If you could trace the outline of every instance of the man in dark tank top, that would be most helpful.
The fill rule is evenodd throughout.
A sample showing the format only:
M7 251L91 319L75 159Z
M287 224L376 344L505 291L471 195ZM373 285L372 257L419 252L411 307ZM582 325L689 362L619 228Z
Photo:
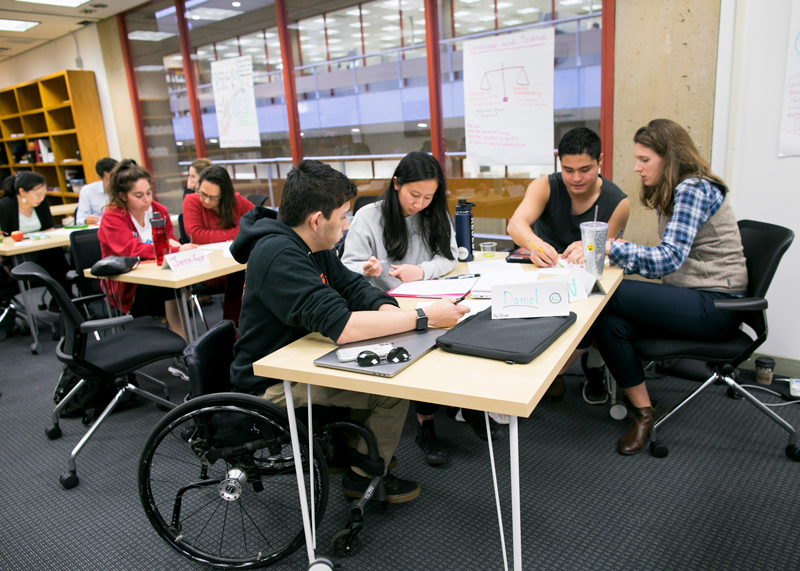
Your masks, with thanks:
M614 239L620 236L626 225L630 211L630 204L626 195L614 184L599 174L603 158L600 137L588 128L575 128L565 134L558 146L561 171L533 181L528 187L524 198L509 222L507 230L517 245L531 250L530 260L539 267L553 267L561 257L572 264L583 264L583 252L580 233L580 223L596 219L608 223L608 238ZM587 381L582 383L583 399L590 404L603 404L608 400L604 379L604 364L595 347L584 353L590 344L588 340L580 344L561 372L565 372L579 354ZM564 398L565 388L564 377L559 373L545 395L557 402Z
M507 230L517 245L532 250L531 261L541 267L555 266L560 256L572 263L583 263L579 224L583 222L593 220L597 209L597 220L609 223L608 235L612 240L625 228L630 210L628 198L616 185L600 176L599 172L602 162L601 142L599 136L588 128L571 129L561 140L558 147L561 171L533 181L528 187L524 198L509 222ZM534 243L541 251L530 247L530 242Z

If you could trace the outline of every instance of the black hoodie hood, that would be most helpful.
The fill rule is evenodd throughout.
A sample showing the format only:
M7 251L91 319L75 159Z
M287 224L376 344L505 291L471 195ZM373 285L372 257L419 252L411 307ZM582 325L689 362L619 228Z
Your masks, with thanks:
M241 217L239 233L231 245L230 250L235 260L245 265L248 261L253 248L260 239L267 236L275 236L288 237L311 255L310 249L295 231L282 222L276 220L274 210L258 206Z

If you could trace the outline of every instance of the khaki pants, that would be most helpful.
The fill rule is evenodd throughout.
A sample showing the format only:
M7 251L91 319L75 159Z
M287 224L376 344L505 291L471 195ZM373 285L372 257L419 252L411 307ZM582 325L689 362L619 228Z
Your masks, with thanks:
M409 406L409 401L400 399L311 385L311 402L317 405L350 408L349 418L364 425L374 435L380 456L387 467L398 444ZM285 408L287 403L282 382L268 388L261 397ZM308 406L308 385L292 381L292 392L295 408ZM363 454L367 455L367 445L361 437L345 431L345 439L347 444ZM356 467L351 468L361 476L368 476L363 471Z

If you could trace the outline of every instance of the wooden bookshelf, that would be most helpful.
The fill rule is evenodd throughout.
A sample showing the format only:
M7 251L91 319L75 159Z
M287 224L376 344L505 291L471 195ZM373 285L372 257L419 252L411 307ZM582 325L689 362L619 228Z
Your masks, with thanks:
M44 176L50 189L48 195L54 204L75 202L79 194L68 185L69 178L83 178L87 184L98 179L93 165L100 159L109 155L101 115L94 73L90 71L65 70L39 79L0 90L0 180L21 170L31 170ZM38 145L34 162L30 161L29 149ZM43 146L50 146L52 157L48 158L43 152Z

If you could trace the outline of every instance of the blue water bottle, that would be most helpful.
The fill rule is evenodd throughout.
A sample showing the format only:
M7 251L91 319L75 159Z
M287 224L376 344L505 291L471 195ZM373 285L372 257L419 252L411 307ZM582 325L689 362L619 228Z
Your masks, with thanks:
M472 208L476 204L468 202L465 198L459 198L456 208L455 215L455 225L456 239L458 247L458 260L464 262L472 261L474 259L473 254L473 243L474 235Z

